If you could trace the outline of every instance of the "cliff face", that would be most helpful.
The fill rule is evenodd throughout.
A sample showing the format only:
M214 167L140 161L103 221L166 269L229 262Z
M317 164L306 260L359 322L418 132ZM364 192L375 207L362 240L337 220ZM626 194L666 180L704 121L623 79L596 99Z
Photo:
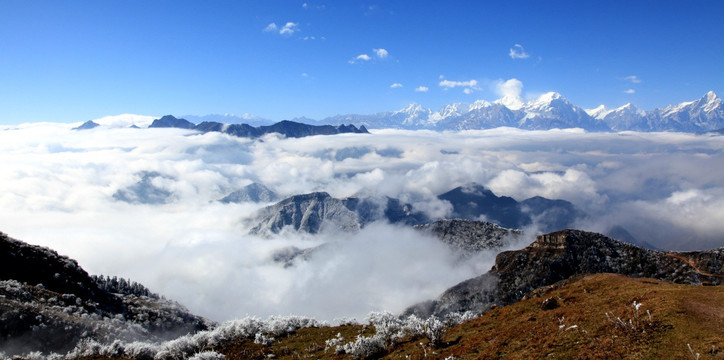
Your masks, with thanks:
M724 279L724 248L698 252L670 253L646 249L612 239L600 234L575 230L565 230L540 236L530 245L522 250L501 252L496 258L496 262L491 271L478 277L467 280L447 290L436 300L414 306L405 312L423 315L442 315L455 311L484 311L495 305L506 305L519 301L528 293L537 288L553 284L577 274L594 273L615 273L633 277L645 277L691 285L720 285Z

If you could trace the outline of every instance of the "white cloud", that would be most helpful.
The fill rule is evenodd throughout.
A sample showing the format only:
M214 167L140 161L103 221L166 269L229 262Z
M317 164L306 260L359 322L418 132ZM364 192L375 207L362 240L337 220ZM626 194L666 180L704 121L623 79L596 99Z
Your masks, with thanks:
M624 93L629 94L634 94L636 92L635 89L628 89L624 91Z
M522 92L523 84L520 80L513 78L506 80L499 80L494 83L494 90L497 95L501 97L497 102L502 104L514 110L522 107L524 102L523 103Z
M302 4L302 7L305 9L309 8L308 7L308 5L306 2Z
M359 63L363 62L367 62L373 59L368 55L366 54L361 54L348 61L351 64Z
M268 24L264 30L266 32L277 32L278 30L278 28L276 24L272 22L273 23Z
M477 82L476 80L460 81L443 80L439 82L439 86L444 87L450 88L459 87L476 87L478 83Z
M382 48L378 48L380 49L373 49L373 50L378 58L382 59L387 58L389 54L387 50Z
M264 33L265 32L277 33L284 36L289 36L300 30L298 29L298 23L291 22L287 22L285 25L280 28L275 24L277 23L272 22L264 29Z
M279 34L284 35L291 35L299 30L298 27L298 23L288 22L279 30Z
M509 56L513 59L524 59L529 58L530 54L526 53L522 45L518 44L515 44L509 51Z
M638 84L642 82L636 75L632 75L624 78L624 80L630 81L630 82L634 84Z
M403 84L399 83L392 83L394 84L390 85L390 88L402 88L403 86Z
M463 81L440 80L439 85L440 87L447 88L464 87L463 93L467 94L471 94L474 90L479 89L477 80L473 80Z
M301 76L307 78L305 77L309 77L308 73L302 73Z
M429 88L425 86L419 86L414 90L417 92L428 92L429 90Z

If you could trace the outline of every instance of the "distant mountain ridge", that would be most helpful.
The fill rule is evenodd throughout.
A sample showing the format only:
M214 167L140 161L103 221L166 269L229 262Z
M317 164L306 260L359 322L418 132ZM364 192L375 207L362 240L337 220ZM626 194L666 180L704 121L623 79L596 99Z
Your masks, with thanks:
M270 133L278 133L287 137L295 138L318 135L332 135L346 133L368 133L367 129L363 126L359 128L353 125L346 125L342 124L334 126L330 125L311 125L285 120L272 125L255 127L247 124L227 124L209 121L205 121L197 125L185 119L180 119L170 115L166 115L152 122L149 128L174 128L189 129L204 132L220 132L240 137L257 138Z
M712 90L698 100L686 102L647 112L641 110L630 104L611 110L601 106L594 109L586 110L571 103L559 93L550 92L530 101L524 101L519 98L504 98L492 103L482 100L478 100L472 104L456 103L442 106L437 112L417 104L411 104L401 110L364 115L357 114L337 115L320 120L319 123L333 124L350 123L363 125L368 128L390 128L416 130L420 129L456 131L508 127L530 130L546 130L556 128L581 128L587 131L660 131L705 132L724 128L724 106L722 100Z

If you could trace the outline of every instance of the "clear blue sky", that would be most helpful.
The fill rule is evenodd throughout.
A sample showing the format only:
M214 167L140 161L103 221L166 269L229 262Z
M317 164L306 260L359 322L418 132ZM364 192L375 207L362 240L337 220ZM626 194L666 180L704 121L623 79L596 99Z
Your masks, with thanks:
M250 113L276 121L301 116L319 118L342 113L368 113L398 109L414 101L435 109L446 103L496 99L495 82L515 78L524 83L523 94L528 96L557 90L574 103L588 109L602 103L612 108L631 102L646 110L698 98L711 89L721 96L724 89L724 1L281 1L104 1L50 1L0 0L0 123L9 124L34 121L74 122L123 113L154 115L173 114ZM427 92L415 91L426 86Z

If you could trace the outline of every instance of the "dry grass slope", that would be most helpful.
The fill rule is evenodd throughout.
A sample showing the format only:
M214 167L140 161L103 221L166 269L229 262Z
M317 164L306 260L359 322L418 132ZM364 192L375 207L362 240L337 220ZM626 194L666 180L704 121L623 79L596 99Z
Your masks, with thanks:
M495 308L482 316L454 327L445 332L440 346L432 347L425 338L400 339L380 357L388 359L537 359L541 358L564 359L694 359L688 349L687 344L704 359L724 359L724 287L679 285L650 279L640 279L611 274L577 276L548 287L538 289L519 302L508 306ZM227 359L348 359L349 355L335 353L334 348L325 348L325 341L334 338L339 332L348 342L360 334L368 337L374 333L374 328L359 326L335 327L307 328L277 339L269 346L257 345L251 340L238 340L212 350L224 354ZM634 302L640 304L637 317Z

